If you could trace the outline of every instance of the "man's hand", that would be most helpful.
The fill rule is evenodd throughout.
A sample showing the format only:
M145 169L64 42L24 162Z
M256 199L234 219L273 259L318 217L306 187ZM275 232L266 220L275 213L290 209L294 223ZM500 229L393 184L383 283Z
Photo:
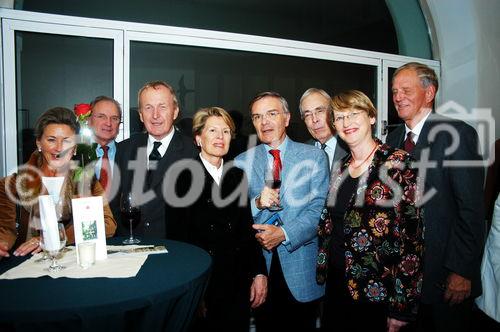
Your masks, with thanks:
M250 296L251 308L256 308L265 302L267 295L267 277L264 275L257 275L254 279L250 289Z
M8 245L7 242L3 241L0 241L0 260L3 257L9 257L8 249Z
M408 324L407 322L398 320L393 318L389 318L388 316L387 321L387 331L390 332L397 332L404 326Z
M263 247L268 250L271 250L276 247L282 242L286 239L283 231L281 227L279 227L272 225L254 224L252 227L258 231L258 232L255 236L257 240L261 245Z
M264 187L262 191L256 200L256 205L258 209L262 210L270 207L274 205L275 206L279 205L280 203L279 193L279 189L272 189L266 186L267 187Z
M444 296L445 301L451 305L458 304L462 302L471 295L471 281L457 274L452 272L448 277L446 290Z
M41 251L40 243L40 239L38 237L34 237L20 245L14 252L14 256L24 256L30 253L33 255Z

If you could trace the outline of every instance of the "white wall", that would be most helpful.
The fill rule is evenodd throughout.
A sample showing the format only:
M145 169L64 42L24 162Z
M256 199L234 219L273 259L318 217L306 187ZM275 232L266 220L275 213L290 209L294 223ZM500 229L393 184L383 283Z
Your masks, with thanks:
M498 21L498 13L500 13L500 1L494 0L425 0L434 26L438 52L441 63L441 102L455 101L470 111L474 108L491 108L493 116L500 122L500 103L497 96L500 92L500 44L498 36L500 35L500 25ZM495 138L500 137L500 124L495 127ZM479 117L479 111L472 114Z

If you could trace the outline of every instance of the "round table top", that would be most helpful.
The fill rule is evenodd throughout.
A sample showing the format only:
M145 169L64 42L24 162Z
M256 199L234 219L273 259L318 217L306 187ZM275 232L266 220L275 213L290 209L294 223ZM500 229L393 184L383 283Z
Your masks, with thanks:
M72 319L76 316L91 317L95 315L113 314L149 306L159 299L163 300L181 295L187 291L192 285L206 280L211 263L211 257L202 249L186 243L169 240L154 240L140 244L166 245L168 254L150 254L136 276L129 278L96 278L80 279L60 278L54 279L47 276L38 278L7 280L0 280L0 321L16 321L20 319L39 322L54 320L54 315L59 319ZM25 258L11 257L0 261L0 274L22 262ZM119 244L117 239L108 239L108 244Z

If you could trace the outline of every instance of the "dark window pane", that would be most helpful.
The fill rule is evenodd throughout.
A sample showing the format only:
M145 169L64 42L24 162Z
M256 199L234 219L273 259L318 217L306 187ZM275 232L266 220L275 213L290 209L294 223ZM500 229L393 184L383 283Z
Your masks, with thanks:
M17 102L17 130L18 164L23 164L34 150L35 146L35 140L33 134L33 127L38 117L45 111L53 107L60 106L73 109L74 104L90 102L97 95L113 96L113 40L24 32L15 33L16 41Z
M298 102L303 92L310 87L322 88L332 95L342 90L358 89L366 93L376 103L376 67L372 66L332 61L248 52L141 42L132 42L130 50L130 111L132 121L130 125L131 134L142 130L137 114L137 92L146 82L154 80L164 80L176 89L181 111L180 118L190 118L200 107L219 106L229 110L238 110L243 116L243 134L249 134L254 132L248 112L248 102L259 92L271 90L277 91L287 99L292 115L289 131L291 137L300 141L308 139L309 135L299 115Z

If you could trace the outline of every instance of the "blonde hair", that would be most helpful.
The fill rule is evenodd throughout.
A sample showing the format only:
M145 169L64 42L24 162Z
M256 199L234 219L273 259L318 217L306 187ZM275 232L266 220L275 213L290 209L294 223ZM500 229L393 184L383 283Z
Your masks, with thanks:
M209 107L203 108L198 110L194 115L193 120L193 127L192 129L193 137L200 135L204 128L208 119L213 116L222 117L223 121L230 127L231 135L234 139L235 129L235 125L233 120L227 111L222 108L218 107Z
M358 90L347 90L349 91L342 92L338 94L332 98L332 103L333 111L341 112L344 109L351 109L351 108L363 111L367 113L369 117L373 118L377 118L377 111L370 99L362 92Z

